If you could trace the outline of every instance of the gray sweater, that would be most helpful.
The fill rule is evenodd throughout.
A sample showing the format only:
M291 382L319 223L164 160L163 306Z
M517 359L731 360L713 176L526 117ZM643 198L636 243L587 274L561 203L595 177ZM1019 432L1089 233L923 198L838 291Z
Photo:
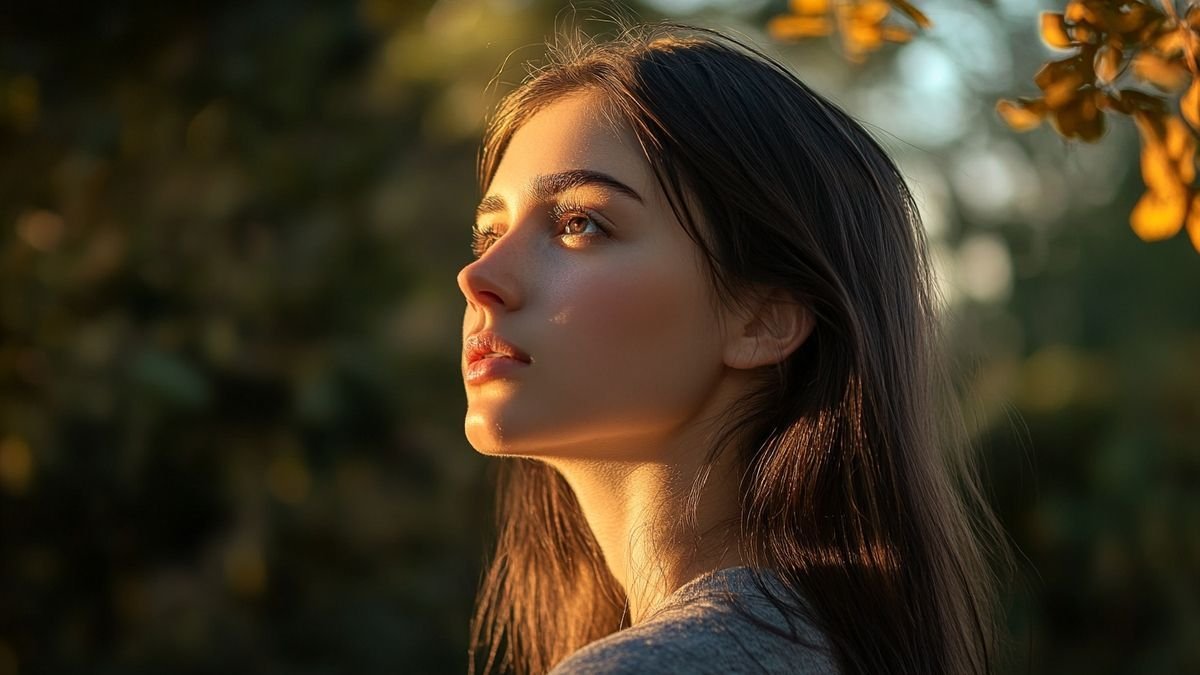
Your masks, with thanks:
M714 571L690 581L652 609L643 622L591 643L570 655L551 670L549 675L617 675L686 674L690 675L750 673L832 675L838 672L828 651L828 646L818 630L809 623L793 618L792 623L801 639L798 643L758 627L731 606L728 593L756 617L787 632L788 624L783 615L762 593L754 582L749 568L738 567ZM768 571L761 571L764 581L775 590L784 588ZM788 598L781 592L775 592L776 597Z

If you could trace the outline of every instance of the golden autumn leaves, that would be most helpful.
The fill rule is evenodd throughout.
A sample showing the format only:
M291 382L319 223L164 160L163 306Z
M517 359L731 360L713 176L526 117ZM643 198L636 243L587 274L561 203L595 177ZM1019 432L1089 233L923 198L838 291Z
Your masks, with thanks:
M1197 75L1197 58L1200 54L1200 7L1192 6L1180 17L1172 0L1163 1L1161 10L1141 2L1114 0L1071 0L1062 14L1046 12L1041 15L1041 39L1051 47L1077 50L1073 56L1046 64L1034 77L1043 97L998 102L997 111L1013 129L1021 131L1035 127L1047 116L1061 136L1095 142L1104 133L1104 110L1132 116L1141 137L1141 173L1147 189L1130 214L1131 229L1144 241L1157 241L1176 236L1185 226L1194 248L1200 252L1200 192L1195 189L1197 133L1200 129L1200 79ZM1154 87L1155 94L1117 85L1118 81L1127 74ZM1174 107L1160 94L1181 94L1177 116Z
M1105 110L1132 116L1141 136L1141 171L1147 190L1132 210L1130 220L1133 231L1144 241L1168 240L1185 228L1194 247L1200 253L1200 190L1195 186L1197 139L1200 127L1200 7L1193 3L1181 17L1173 0L1161 0L1161 9L1136 0L1069 0L1062 13L1043 12L1040 17L1040 38L1052 48L1076 50L1070 57L1047 63L1033 76L1042 96L998 101L996 111L1016 131L1032 130L1046 120L1064 138L1095 142L1105 133ZM830 34L836 22L848 59L861 62L864 54L888 41L903 42L912 37L906 29L882 24L893 8L911 18L923 29L931 25L928 19L905 0L793 0L790 4L793 14L774 18L767 27L774 37L784 39ZM1141 81L1153 88L1148 92L1127 86L1129 80Z
M1135 206L1131 215L1131 224L1136 234L1145 241L1157 241L1175 236L1185 224L1193 246L1200 252L1200 192L1192 188L1195 177L1196 137L1179 117L1136 112L1135 119L1142 139L1141 170L1147 190Z
M789 4L792 13L772 18L768 25L768 32L777 39L793 39L829 35L836 29L841 38L846 58L857 63L863 61L867 52L877 49L886 42L907 42L913 34L903 27L882 24L893 8L907 15L923 28L931 25L927 17L905 0L792 0Z

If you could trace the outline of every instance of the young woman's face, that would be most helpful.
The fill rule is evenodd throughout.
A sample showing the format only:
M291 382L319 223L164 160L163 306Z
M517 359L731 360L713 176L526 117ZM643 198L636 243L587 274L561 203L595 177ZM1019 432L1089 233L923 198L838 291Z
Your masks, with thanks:
M655 459L638 456L666 442L703 410L724 372L721 343L699 252L675 218L631 131L607 123L593 94L578 94L561 99L535 114L511 139L480 207L476 225L477 259L459 271L458 282L465 297L463 370L468 404L464 430L471 444L482 453L546 457ZM528 355L528 363L507 359L469 363L469 336L487 330Z

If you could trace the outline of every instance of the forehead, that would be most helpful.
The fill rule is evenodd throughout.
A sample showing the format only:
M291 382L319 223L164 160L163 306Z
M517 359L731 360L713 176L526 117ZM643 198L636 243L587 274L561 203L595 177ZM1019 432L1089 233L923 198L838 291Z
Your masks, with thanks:
M489 187L489 193L518 193L536 176L581 169L606 173L629 185L643 195L654 194L657 183L636 138L627 125L617 122L605 113L599 94L581 92L558 99L537 112L516 131L509 142Z

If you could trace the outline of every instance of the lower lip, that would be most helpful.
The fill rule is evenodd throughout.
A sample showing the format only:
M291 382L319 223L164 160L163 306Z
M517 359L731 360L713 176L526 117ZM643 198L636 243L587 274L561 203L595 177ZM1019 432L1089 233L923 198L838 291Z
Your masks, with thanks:
M506 357L490 357L477 360L468 365L464 374L465 381L469 384L479 384L494 379L501 379L512 375L522 368L527 367L529 363Z

